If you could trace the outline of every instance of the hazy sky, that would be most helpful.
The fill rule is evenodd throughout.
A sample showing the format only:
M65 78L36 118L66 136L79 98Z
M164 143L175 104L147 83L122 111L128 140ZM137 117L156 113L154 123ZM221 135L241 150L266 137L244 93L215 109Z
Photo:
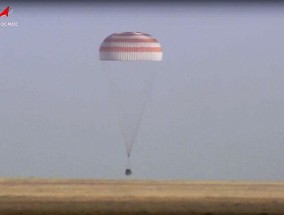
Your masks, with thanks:
M126 3L121 5L111 4L106 5L86 3L78 4L69 4L65 2L60 5L43 3L37 4L16 4L10 5L14 10L8 18L1 17L0 22L19 22L17 27L0 26L0 177L22 177L125 178L126 152L119 126L116 110L110 97L108 79L98 59L98 49L104 38L114 32L134 31L147 32L159 40L164 50L164 58L156 77L151 98L147 105L131 158L134 175L130 178L149 179L236 180L284 180L284 174L284 25L284 5L232 4L199 5L183 4L130 5ZM6 4L0 3L0 10L6 8Z

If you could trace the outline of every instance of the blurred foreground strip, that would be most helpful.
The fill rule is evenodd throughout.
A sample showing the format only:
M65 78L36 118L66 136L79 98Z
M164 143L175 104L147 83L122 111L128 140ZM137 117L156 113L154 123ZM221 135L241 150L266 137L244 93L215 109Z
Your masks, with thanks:
M269 214L280 215L284 214L284 182L232 182L180 181L155 181L123 180L83 180L61 179L0 179L0 215L12 215L16 214L27 215L33 215L37 214L44 215L62 215L120 214L187 214L198 215L205 214L218 215L233 214L260 215Z

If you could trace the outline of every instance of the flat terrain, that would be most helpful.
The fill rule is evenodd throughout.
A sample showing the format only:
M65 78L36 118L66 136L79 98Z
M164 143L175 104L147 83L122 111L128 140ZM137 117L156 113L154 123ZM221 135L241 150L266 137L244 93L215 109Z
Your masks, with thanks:
M30 215L39 214L43 215L50 214L55 215L72 214L76 215L99 214L191 214L195 215L232 214L284 214L284 182L258 182L254 183L244 182L238 182L174 181L159 181L105 180L69 180L31 179L0 179L0 215L25 214Z

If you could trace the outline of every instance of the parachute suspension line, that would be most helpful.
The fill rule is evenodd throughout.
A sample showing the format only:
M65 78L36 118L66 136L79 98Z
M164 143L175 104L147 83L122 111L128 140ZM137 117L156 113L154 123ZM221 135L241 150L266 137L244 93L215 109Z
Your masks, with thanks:
M118 63L112 62L102 63L103 69L107 75L108 80L109 84L110 93L109 95L117 112L118 116L118 121L124 141L126 147L127 155L130 156L133 147L142 122L143 115L147 104L152 95L153 84L156 76L156 70L149 71L148 67L140 63L132 63L132 69L127 68L125 67L130 67L129 64L121 65L123 62Z
M127 167L125 171L125 175L127 175L128 176L132 174L131 166L130 159L130 154L126 154L128 155L127 158Z
M124 126L123 123L124 119L121 116L121 111L122 103L123 103L120 99L121 95L119 95L119 81L117 78L117 74L121 73L121 71L113 64L112 66L111 64L102 62L102 66L104 73L106 73L108 81L110 92L109 90L109 95L111 99L113 104L112 105L116 107L118 115L118 121L121 132L123 136L125 147L126 145L127 159L127 164L126 168L125 173L127 176L132 174L130 158L133 145L134 145L135 139L137 135L140 124L140 119L139 121L136 129L133 129L137 131L135 132L134 133L133 138L129 138L129 135L127 131L125 132ZM138 117L141 119L143 113ZM142 109L144 109L143 106Z

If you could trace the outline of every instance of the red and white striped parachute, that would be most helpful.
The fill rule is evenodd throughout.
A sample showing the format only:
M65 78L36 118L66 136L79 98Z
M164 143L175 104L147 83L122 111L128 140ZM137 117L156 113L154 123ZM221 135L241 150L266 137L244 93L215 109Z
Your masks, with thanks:
M162 61L163 52L160 44L157 39L148 34L139 32L124 32L122 33L116 33L112 34L106 38L101 45L99 52L100 56L100 60L107 61Z
M160 44L158 40L148 34L139 32L124 32L122 33L115 33L105 38L100 47L99 52L99 59L101 60L102 68L108 77L110 85L110 94L115 102L118 115L119 126L120 126L125 143L128 160L127 167L125 173L127 175L131 175L130 155L137 136L147 101L152 91L153 80L156 72L160 64L155 62L161 61L163 56L163 52Z

